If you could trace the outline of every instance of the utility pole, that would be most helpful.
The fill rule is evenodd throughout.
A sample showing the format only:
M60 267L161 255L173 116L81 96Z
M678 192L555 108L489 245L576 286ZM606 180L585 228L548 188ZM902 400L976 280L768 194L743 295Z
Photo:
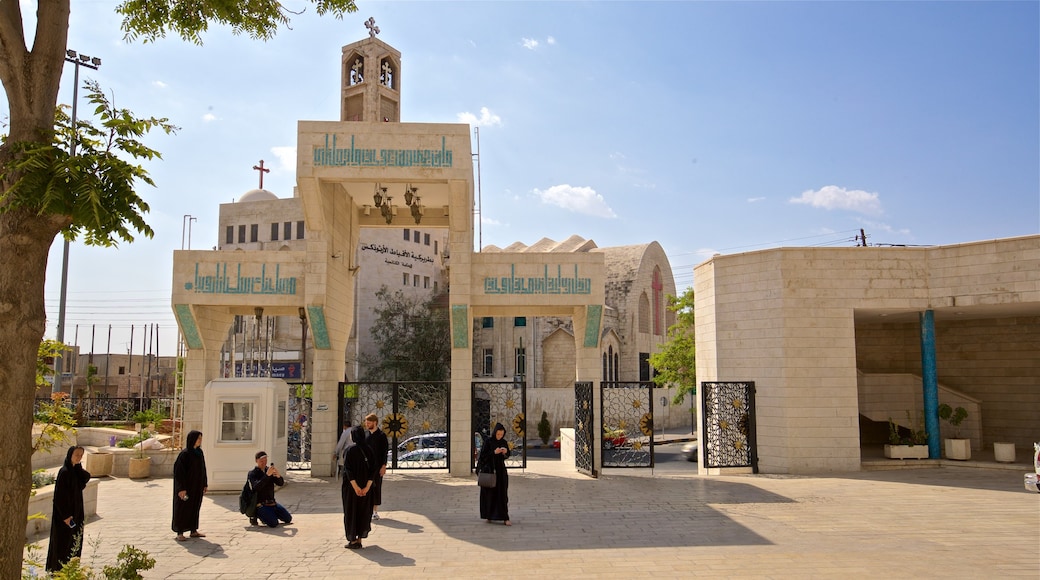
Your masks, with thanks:
M66 50L66 56L63 60L75 64L74 83L74 91L71 116L71 123L73 135L70 141L70 157L76 157L77 135L77 109L79 76L80 66L85 66L92 69L97 70L101 64L101 58L91 57L72 50ZM57 342L64 343L64 335L67 289L70 243L67 237L64 241L57 335ZM62 392L62 373L64 369L62 358L64 352L60 352L55 359L55 371L52 392Z

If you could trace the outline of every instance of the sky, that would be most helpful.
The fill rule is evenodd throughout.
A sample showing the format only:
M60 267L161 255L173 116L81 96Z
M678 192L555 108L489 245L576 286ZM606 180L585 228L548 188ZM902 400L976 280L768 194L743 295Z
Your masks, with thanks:
M693 267L712 256L787 246L855 246L862 229L868 245L936 245L1040 234L1040 2L486 2L358 0L359 11L340 20L318 17L308 1L285 0L286 7L305 12L266 44L214 25L198 47L173 36L150 44L124 41L114 0L74 0L67 47L103 60L99 71L81 69L82 77L97 80L118 104L142 116L167 117L181 129L173 136L154 134L146 139L164 158L146 165L157 187L141 186L155 236L107 249L70 244L66 340L89 352L94 325L94 352L106 352L108 325L113 325L111 352L126 352L131 323L137 328L134 351L141 352L141 326L158 324L161 354L173 354L177 332L170 306L173 250L216 247L218 208L259 185L255 166L262 158L270 169L263 186L281 197L293 196L297 120L339 120L340 47L368 36L362 22L374 17L381 39L401 51L402 122L471 124L480 133L480 245L533 244L544 237L560 241L575 233L603 247L659 241L669 258L679 293L693 284ZM49 338L56 334L61 280L62 242L57 240L49 257L46 291ZM73 102L73 67L67 64L58 102Z

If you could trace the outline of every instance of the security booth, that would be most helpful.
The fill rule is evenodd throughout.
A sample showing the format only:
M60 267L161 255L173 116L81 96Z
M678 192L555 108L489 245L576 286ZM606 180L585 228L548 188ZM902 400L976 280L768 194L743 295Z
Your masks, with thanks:
M284 471L287 454L287 384L281 379L252 377L219 379L209 382L205 388L203 418L203 450L207 459L209 489L216 491L241 489L247 472L255 466L255 454L259 449L267 452L270 464L277 465L280 471Z

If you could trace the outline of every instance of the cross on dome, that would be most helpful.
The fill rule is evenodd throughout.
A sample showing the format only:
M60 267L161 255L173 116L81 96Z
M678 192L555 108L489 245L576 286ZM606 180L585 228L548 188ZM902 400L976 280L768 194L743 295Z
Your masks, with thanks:
M264 167L264 160L261 159L258 166L257 165L253 166L253 170L258 170L259 174L259 189L263 189L263 179L264 173L269 173L270 169Z

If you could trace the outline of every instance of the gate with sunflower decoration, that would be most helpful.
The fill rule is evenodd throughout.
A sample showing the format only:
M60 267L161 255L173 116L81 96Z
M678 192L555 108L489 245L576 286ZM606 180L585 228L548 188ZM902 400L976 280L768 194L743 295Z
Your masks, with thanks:
M594 462L593 444L594 440L593 393L593 382L589 381L575 382L575 467L579 472L597 478Z
M286 437L287 443L286 470L303 470L311 468L311 430L310 418L312 414L312 385L308 383L288 383L288 407L286 411L287 431Z
M625 467L648 468L654 467L653 396L654 383L645 381L621 382L602 381L601 385L602 463L603 467Z
M506 460L507 467L518 468L526 468L526 381L518 377L512 381L473 381L472 386L472 425L473 435L471 467L475 468L480 446L485 438L491 435L491 431L496 423L501 423L506 429L505 438L512 452Z
M735 467L751 467L754 473L758 472L757 443L755 425L755 385L753 381L742 382L702 382L700 389L703 409L702 418L702 428L704 435L704 444L703 451L705 468Z
M368 414L373 413L377 416L379 428L386 434L390 444L387 466L396 469L447 468L450 463L449 446L450 428L450 381L424 382L382 382L343 383L343 402L341 409L343 420L353 425L361 425Z

